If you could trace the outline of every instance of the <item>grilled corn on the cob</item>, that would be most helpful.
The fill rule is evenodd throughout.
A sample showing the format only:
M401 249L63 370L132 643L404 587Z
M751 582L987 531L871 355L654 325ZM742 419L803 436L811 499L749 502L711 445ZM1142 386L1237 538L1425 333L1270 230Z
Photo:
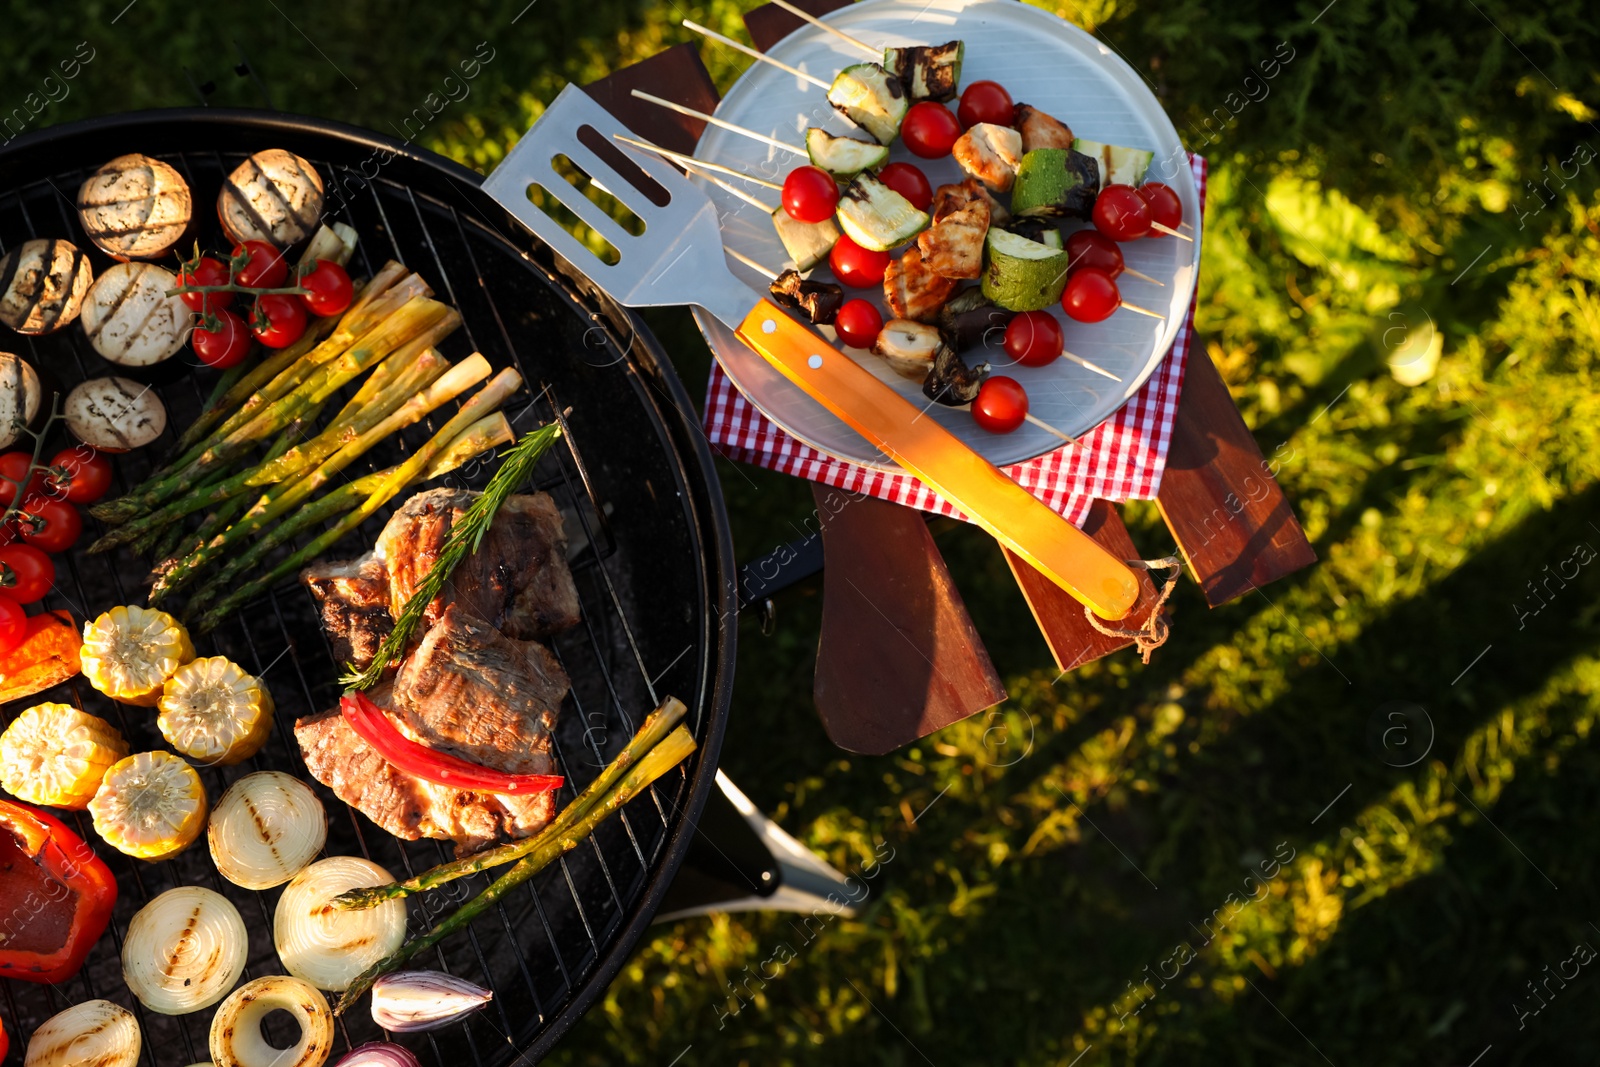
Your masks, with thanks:
M131 605L115 607L85 625L81 659L83 673L95 688L116 700L140 706L153 707L160 702L165 681L183 664L194 658L195 652L188 633L184 626L166 612Z
M199 774L181 758L159 750L131 755L110 768L89 807L95 829L107 843L128 855L149 860L163 859L182 851L196 839L205 825L208 806Z
M61 703L44 703L24 710L0 736L0 786L17 798L39 805L83 810L90 803L109 768L128 754L129 746L113 726L101 719Z
M178 752L206 764L232 765L254 755L265 742L272 726L274 703L264 684L224 656L198 658L182 666L166 681L159 705L158 726L163 736Z

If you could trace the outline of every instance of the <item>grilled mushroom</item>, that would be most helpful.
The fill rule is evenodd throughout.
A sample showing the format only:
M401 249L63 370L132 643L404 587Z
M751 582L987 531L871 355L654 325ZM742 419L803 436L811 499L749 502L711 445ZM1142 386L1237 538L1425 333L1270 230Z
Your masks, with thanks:
M190 326L190 311L179 296L165 295L177 285L175 276L163 267L148 263L118 263L105 271L91 289L83 311L84 332L98 353L111 362L130 367L149 366L169 358L182 347Z
M941 333L960 351L976 348L999 348L1003 342L1003 330L1015 313L1000 307L985 297L980 287L974 286L962 290L949 300L940 311L939 322Z
M775 301L781 306L804 311L813 324L832 324L844 298L842 288L836 284L804 280L796 270L789 269L782 272L770 285L769 291Z
M976 399L980 386L990 371L990 363L983 362L969 368L953 347L943 344L936 351L934 363L923 384L923 394L941 405L960 407L970 404Z
M218 214L225 232L233 241L262 240L281 248L294 244L313 232L321 215L324 197L324 182L311 164L293 153L282 149L269 149L253 154L228 177L219 193Z
M83 382L69 393L63 407L68 430L81 441L100 451L118 453L147 445L158 438L165 429L167 416L164 405L150 388L121 377L102 377Z
M68 241L56 239L33 239L25 242L0 259L0 321L21 333L32 335L48 334L72 322L78 315L93 279L91 266L84 253Z
M0 352L0 448L10 447L21 434L21 426L30 425L38 415L42 396L41 384L33 367L14 354Z
M891 367L902 375L915 380L924 378L934 366L935 356L943 342L936 327L905 319L892 319L886 323L873 343L871 351L888 362Z
M81 186L76 200L82 224L92 243L118 260L157 258L175 244L188 226L193 212L190 189L176 170L165 162L137 153L116 157L96 171Z

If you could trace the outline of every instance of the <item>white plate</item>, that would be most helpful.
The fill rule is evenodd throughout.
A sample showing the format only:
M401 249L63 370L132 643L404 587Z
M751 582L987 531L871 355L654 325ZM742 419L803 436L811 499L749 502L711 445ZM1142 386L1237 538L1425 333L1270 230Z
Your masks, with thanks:
M1099 324L1079 324L1053 311L1063 326L1067 349L1117 374L1120 384L1062 359L1045 368L1010 367L1003 349L966 354L969 363L987 357L996 372L1016 377L1029 392L1031 414L1077 437L1112 415L1139 389L1169 350L1189 305L1199 268L1198 194L1177 132L1145 82L1124 61L1087 33L1039 9L1011 0L862 0L825 17L828 23L872 45L935 44L958 38L966 42L961 85L988 78L1005 85L1015 101L1030 103L1067 123L1078 137L1155 151L1147 180L1162 180L1178 192L1194 244L1166 236L1121 245L1128 266L1166 282L1165 288L1124 275L1117 281L1126 300L1165 314L1164 322L1121 309ZM728 376L762 413L791 435L826 454L869 468L897 470L885 456L792 384L712 317L697 309L696 320ZM727 93L717 117L802 148L805 128L818 124L837 134L865 135L830 107L823 90L765 63L755 62ZM1030 424L1006 436L978 429L968 412L927 403L918 383L898 375L865 350L844 350L997 466L1021 462L1058 448L1061 440ZM718 187L701 182L721 212L725 245L777 271L787 265L786 254L767 215ZM804 159L709 125L695 155L778 182ZM865 53L808 24L773 47L770 55L826 81L850 63L870 61ZM919 165L934 186L963 178L953 159L929 161L916 158L897 140L890 157ZM729 267L762 292L768 281L730 257ZM779 193L727 178L775 207ZM881 289L845 291L871 299L884 309ZM824 264L811 277L832 281Z

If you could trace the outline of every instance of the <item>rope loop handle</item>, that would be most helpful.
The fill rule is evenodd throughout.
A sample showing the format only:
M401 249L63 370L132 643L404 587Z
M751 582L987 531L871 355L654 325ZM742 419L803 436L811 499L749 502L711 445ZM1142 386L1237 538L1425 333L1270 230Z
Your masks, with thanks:
M1084 609L1085 616L1095 630L1104 635L1133 640L1145 665L1149 663L1153 652L1164 644L1170 635L1170 625L1162 614L1162 609L1177 586L1183 567L1181 559L1176 554L1158 559L1125 561L1128 566L1151 572L1165 570L1169 572L1159 585L1159 596L1143 625L1136 629L1127 629L1106 625L1086 605Z

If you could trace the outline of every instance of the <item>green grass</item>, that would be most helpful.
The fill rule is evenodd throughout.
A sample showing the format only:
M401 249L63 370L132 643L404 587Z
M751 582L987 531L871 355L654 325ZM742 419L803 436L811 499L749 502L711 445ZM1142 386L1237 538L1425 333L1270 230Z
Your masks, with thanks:
M771 638L746 619L724 766L766 811L845 871L883 860L859 918L833 921L808 941L782 916L721 916L658 927L599 1005L550 1058L560 1064L969 1064L1467 1064L1574 1063L1600 1057L1600 975L1583 966L1565 989L1548 977L1582 943L1600 946L1600 753L1592 739L1600 690L1600 566L1570 564L1579 543L1600 551L1600 413L1593 355L1600 340L1600 90L1592 11L1570 0L1537 8L1496 0L1215 5L1128 2L1061 7L1149 75L1181 130L1213 163L1199 319L1204 351L1219 365L1302 518L1322 563L1215 612L1188 586L1178 593L1176 634L1147 669L1126 653L1059 679L993 544L966 527L943 530L940 542L1013 695L994 720L971 720L886 758L847 757L828 745L809 702L820 594L811 587L784 596ZM411 4L181 9L119 0L74 14L16 6L0 43L0 106L14 107L84 38L97 55L39 123L132 107L191 103L184 64L225 103L259 104L253 85L231 74L233 40L243 43L279 106L390 129L484 40L495 50L471 91L426 128L424 144L487 169L567 79L587 80L685 37L680 16L740 34L734 4L541 0L511 27L517 9ZM787 538L812 505L801 482L729 466L722 473L741 555ZM692 388L704 380L708 355L684 314L651 317ZM1204 118L1262 88L1244 80L1284 42L1293 52L1258 99L1206 134ZM1150 556L1171 546L1153 507L1126 508L1137 544ZM1403 386L1385 364L1426 354L1437 335L1441 356L1428 381ZM725 87L742 64L713 48L706 60ZM1548 582L1547 605L1534 616L1529 581ZM1526 984L1549 981L1540 1012ZM1388 718L1408 702L1428 718Z

